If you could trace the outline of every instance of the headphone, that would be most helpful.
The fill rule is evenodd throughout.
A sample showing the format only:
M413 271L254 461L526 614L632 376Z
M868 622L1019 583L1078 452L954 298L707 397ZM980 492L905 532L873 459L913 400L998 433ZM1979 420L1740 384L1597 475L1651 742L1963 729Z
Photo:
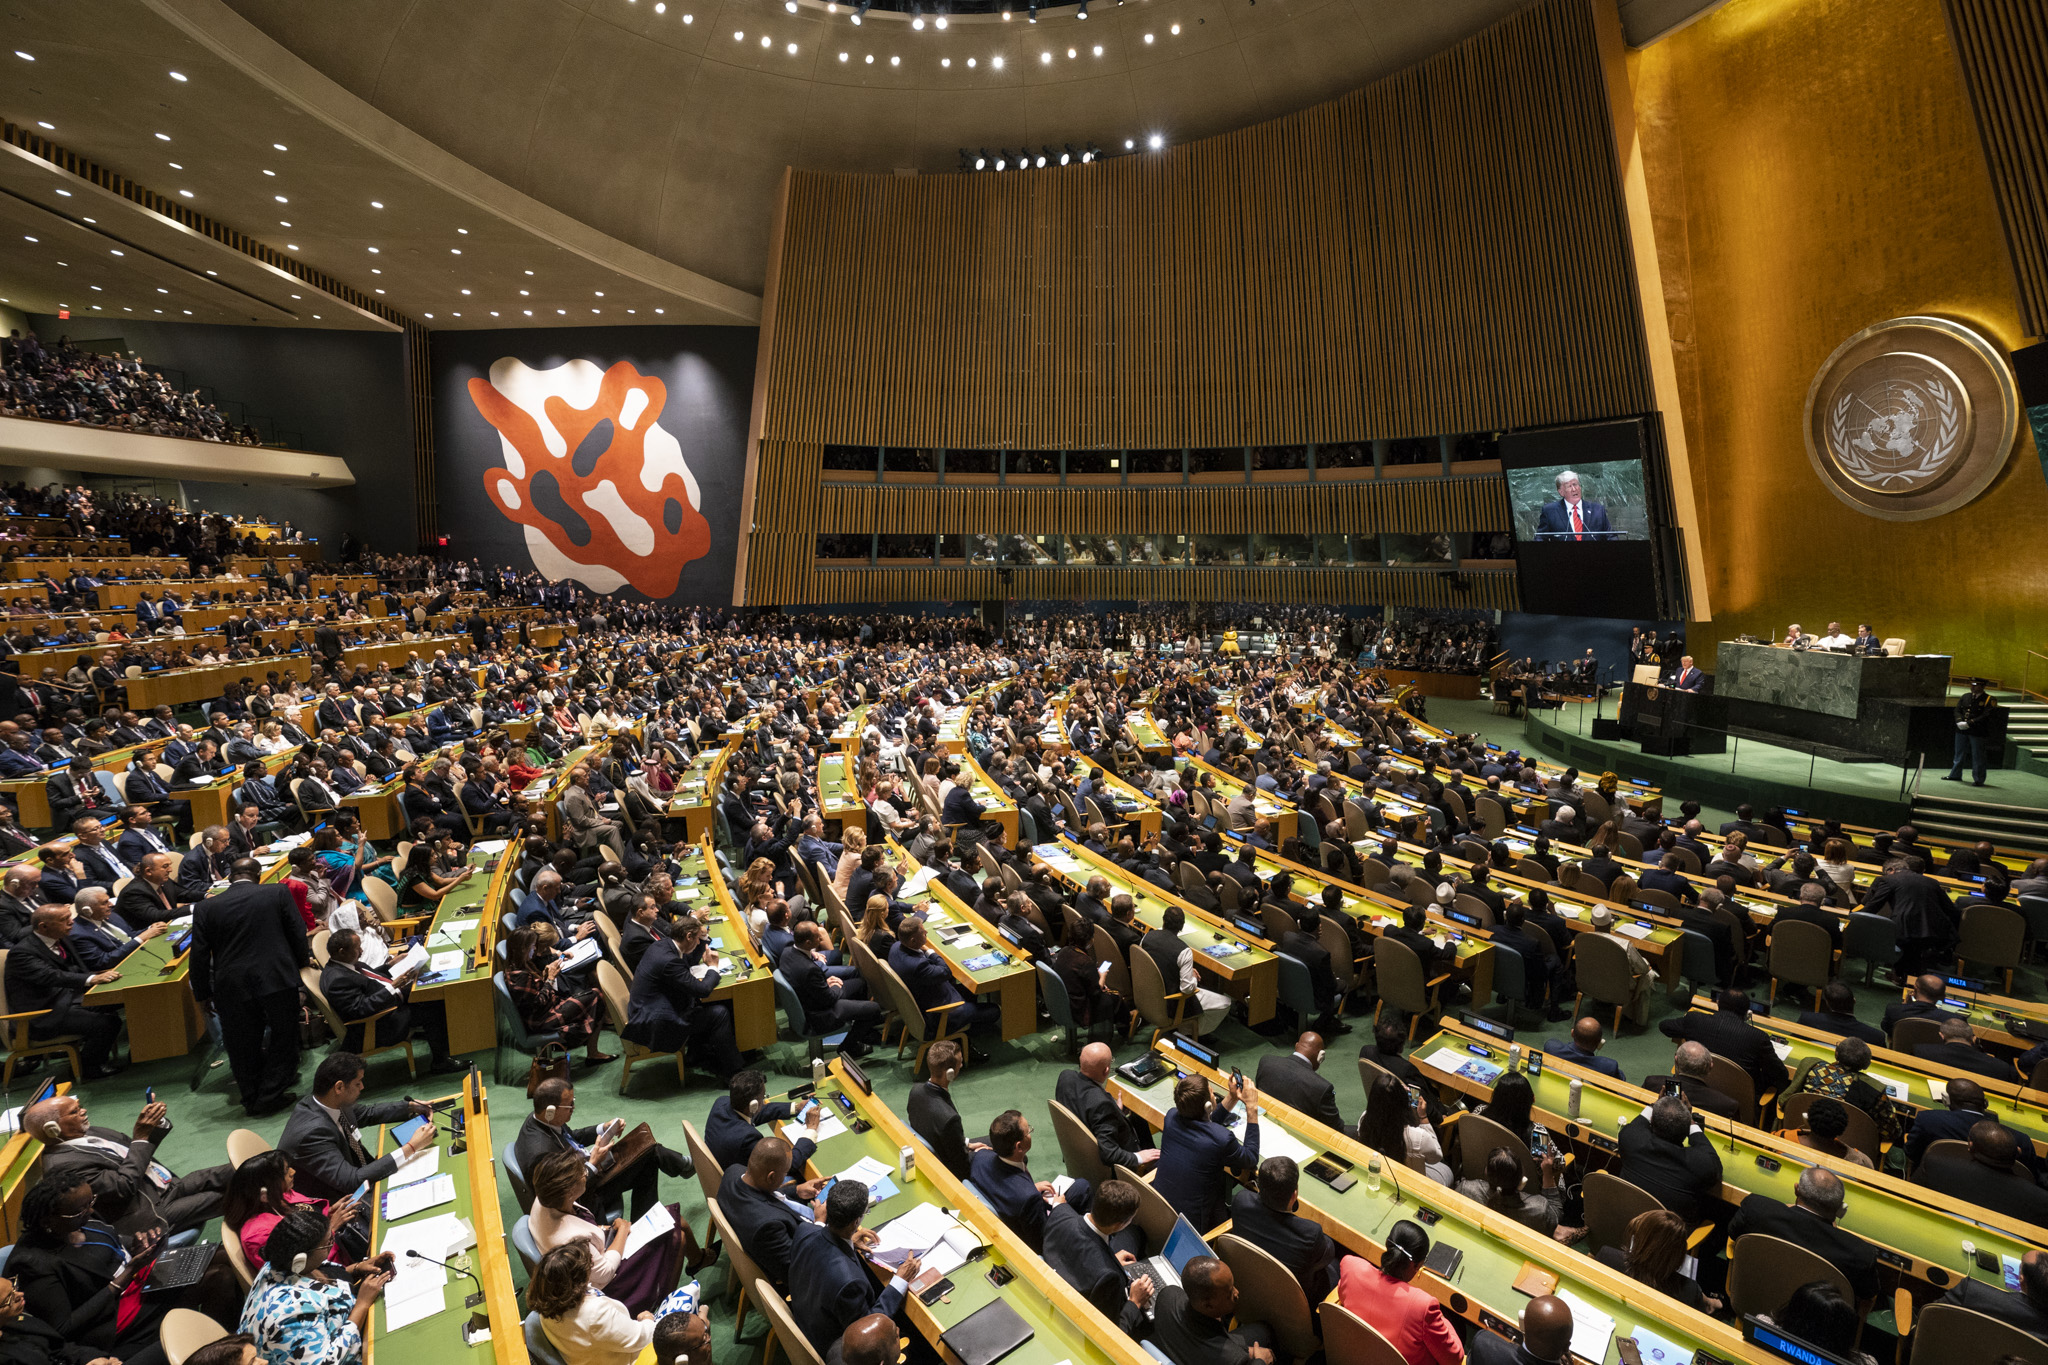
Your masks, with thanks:
M543 1112L543 1120L552 1121L557 1111L557 1106L553 1105L549 1105Z
M54 1121L46 1121L42 1126L42 1132L46 1140L54 1141L61 1138L62 1132L58 1123Z
M308 1255L304 1252L297 1253L292 1262L291 1272L295 1275L304 1273L308 1264Z

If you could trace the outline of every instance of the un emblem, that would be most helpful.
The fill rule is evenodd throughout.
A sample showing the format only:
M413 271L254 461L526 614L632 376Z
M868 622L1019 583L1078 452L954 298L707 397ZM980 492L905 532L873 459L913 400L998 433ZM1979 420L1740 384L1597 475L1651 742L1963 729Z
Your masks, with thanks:
M2016 438L2019 407L2015 382L2003 351L1972 329L1941 317L1905 317L1879 323L1851 337L1823 364L1808 391L1805 431L1808 452L1816 472L1839 498L1862 511L1890 520L1923 519L1956 510L1981 493L2002 470Z

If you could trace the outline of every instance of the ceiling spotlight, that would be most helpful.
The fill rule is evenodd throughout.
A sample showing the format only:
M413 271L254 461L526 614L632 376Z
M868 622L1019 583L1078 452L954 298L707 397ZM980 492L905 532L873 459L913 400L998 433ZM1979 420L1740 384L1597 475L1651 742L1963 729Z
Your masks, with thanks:
M1143 42L1148 45L1154 44L1155 39L1152 33L1148 32L1143 35Z
M1029 22L1035 24L1040 6L1037 0L1029 0L1027 7L1027 18Z
M785 0L784 8L788 12L794 14L798 9L797 0Z
M55 193L62 197L73 197L71 191L59 188Z
M1084 20L1088 17L1087 0L1082 0L1082 3L1078 6L1077 19Z
M873 0L856 0L851 18L853 23L857 26L861 24L863 16L871 6Z
M1103 45L1097 44L1092 47L1092 54L1099 59L1103 54Z
M23 60L32 62L36 60L33 55L21 50L15 50L14 55Z
M892 67L900 65L900 55L892 55L890 58L890 63Z
M1007 152L999 150L994 161L994 168L997 172L1001 172L1007 168Z
M1125 145L1127 151L1135 148L1136 144L1134 140L1127 138Z
M838 59L843 63L849 61L850 55L848 52L842 51L838 54Z
M978 170L984 169L988 163L989 155L986 148L982 148L977 153L975 159L975 169Z
M173 80L183 83L188 82L188 77L180 72L173 70L168 73Z
M171 141L170 135L159 132L154 134L157 139L166 142ZM49 127L45 124L41 126Z
M47 130L54 131L54 125L46 121L38 120L38 127Z
M1084 164L1100 158L1102 153L1098 145L1091 141L1085 144L1081 159Z
M1064 144L1063 149L1059 157L1059 164L1063 166L1068 165L1075 155L1071 144Z
M1176 22L1170 26L1170 33L1176 36L1180 34L1181 30L1181 25Z
M934 20L935 27L939 30L944 31L948 26L948 17L942 12L937 14Z
M1001 55L996 55L991 58L991 65L993 69L999 70L1003 68L1004 60Z
M1148 146L1153 150L1158 150L1163 148L1164 142L1163 136L1155 133L1151 135L1148 141Z
M772 46L772 36L764 34L761 38L760 45L764 48L768 48Z
M278 151L283 152L288 150L284 144L278 143L273 143L274 149Z
M282 195L277 195L273 197L277 203L287 203L289 202L287 197Z
M921 5L914 0L911 6L912 24L913 30L922 31L925 26Z
M383 203L376 201L370 201L373 208L382 210L384 207Z
M379 247L371 246L367 248L369 253L374 254L378 254L380 251Z
M1045 167L1048 162L1048 155L1042 150L1037 157L1035 163L1036 167L1041 168Z
M787 45L787 53L795 56L798 51L798 44L792 42Z

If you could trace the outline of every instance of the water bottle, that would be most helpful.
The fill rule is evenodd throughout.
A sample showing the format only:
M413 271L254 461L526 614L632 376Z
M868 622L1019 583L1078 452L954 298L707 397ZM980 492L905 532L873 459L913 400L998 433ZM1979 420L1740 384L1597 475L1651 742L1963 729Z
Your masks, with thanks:
M1583 1084L1581 1080L1575 1078L1570 1081L1567 1114L1569 1118L1576 1119L1580 1116Z
M824 1058L820 1056L812 1060L811 1069L812 1081L814 1085L824 1084L828 1076L828 1065Z
M1365 1176L1365 1184L1369 1193L1377 1193L1380 1189L1382 1181L1382 1162L1380 1156L1376 1153L1369 1157Z
M916 1170L916 1156L914 1147L907 1144L900 1147L899 1155L899 1174L906 1184L914 1178Z
M1514 1043L1509 1047L1508 1070L1512 1072L1519 1071L1521 1067L1522 1055L1522 1046L1518 1043Z

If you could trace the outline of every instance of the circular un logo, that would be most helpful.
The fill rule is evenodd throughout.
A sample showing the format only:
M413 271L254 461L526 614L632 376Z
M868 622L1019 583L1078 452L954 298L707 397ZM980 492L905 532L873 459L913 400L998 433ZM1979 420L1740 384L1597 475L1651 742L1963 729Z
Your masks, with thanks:
M2003 468L2016 438L2019 407L2016 387L2004 352L1972 329L1941 317L1905 317L1879 323L1852 336L1823 364L1808 391L1805 427L1807 450L1817 473L1840 499L1869 514L1891 520L1923 519L1958 509L1985 490Z

